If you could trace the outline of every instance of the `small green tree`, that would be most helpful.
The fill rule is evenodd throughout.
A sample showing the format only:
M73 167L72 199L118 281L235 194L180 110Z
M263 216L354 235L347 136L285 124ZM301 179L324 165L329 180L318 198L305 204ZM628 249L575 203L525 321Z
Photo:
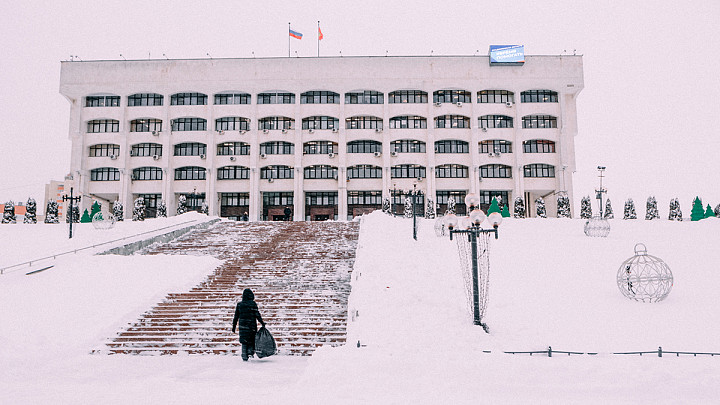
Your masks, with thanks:
M501 212L501 210L498 204L498 200L493 198L490 206L488 209L487 213L488 215L494 212L502 213Z
M702 202L698 196L697 195L693 202L693 205L691 211L691 221L698 221L705 218L705 212L702 205Z
M708 204L705 211L704 218L716 217L715 216L715 215L712 208L711 208L710 204Z
M95 214L99 213L101 210L101 204L97 201L96 201L92 204L91 208L90 217L91 219L94 218Z
M80 222L83 223L88 223L92 222L91 219L91 218L87 209L85 209L81 218L80 217Z
M504 205L501 211L501 216L506 218L511 216L510 215L508 205Z

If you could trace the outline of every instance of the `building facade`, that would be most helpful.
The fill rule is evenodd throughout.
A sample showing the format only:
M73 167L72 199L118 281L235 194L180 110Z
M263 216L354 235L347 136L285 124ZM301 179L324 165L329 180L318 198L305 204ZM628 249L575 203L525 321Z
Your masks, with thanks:
M280 220L289 211L294 220L345 219L380 208L385 198L391 199L394 211L401 212L407 190L421 190L421 211L430 199L442 215L451 196L463 213L466 193L478 193L485 209L496 196L506 205L521 196L532 214L535 199L544 197L550 217L555 213L555 195L561 191L572 197L572 174L575 169L574 137L577 133L576 98L583 87L582 56L528 56L522 66L491 66L487 56L287 58L62 62L60 91L71 103L69 136L72 141L71 173L78 192L110 204L117 199L130 208L135 199L143 196L150 218L163 199L171 216L182 198L189 209L198 209L205 203L211 215L240 219L246 214L250 220Z

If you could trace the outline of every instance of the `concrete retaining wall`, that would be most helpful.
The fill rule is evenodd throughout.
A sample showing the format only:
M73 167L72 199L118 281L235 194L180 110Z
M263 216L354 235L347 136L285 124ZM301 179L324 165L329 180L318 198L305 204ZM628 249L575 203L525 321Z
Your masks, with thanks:
M199 229L205 229L220 221L220 219L215 219L198 224L192 225L163 234L154 236L150 238L134 242L117 247L111 249L97 254L102 255L107 255L111 254L118 255L130 255L151 245L157 243L166 243L179 237L189 232Z

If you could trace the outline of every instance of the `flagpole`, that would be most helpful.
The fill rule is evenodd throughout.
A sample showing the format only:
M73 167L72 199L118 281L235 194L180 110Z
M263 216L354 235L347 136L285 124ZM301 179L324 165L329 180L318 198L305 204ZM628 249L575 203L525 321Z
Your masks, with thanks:
M320 34L319 19L317 23L318 25L318 30L316 34L317 34L317 55L319 58L319 48Z
M290 25L290 21L288 24L288 57L290 57L290 32L291 28Z

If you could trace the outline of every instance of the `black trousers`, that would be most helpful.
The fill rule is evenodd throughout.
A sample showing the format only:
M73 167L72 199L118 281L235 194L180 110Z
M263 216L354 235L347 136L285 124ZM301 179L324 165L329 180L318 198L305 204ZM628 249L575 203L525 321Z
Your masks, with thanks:
M254 354L254 345L242 343L241 356L243 360L243 361L247 361L249 357L253 356Z

